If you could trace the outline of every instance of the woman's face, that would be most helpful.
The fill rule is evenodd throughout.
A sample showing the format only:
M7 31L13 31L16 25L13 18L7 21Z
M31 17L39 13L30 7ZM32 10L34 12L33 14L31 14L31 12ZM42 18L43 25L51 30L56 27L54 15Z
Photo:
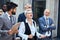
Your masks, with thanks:
M31 19L33 18L33 16L32 12L27 12L26 14L26 18Z

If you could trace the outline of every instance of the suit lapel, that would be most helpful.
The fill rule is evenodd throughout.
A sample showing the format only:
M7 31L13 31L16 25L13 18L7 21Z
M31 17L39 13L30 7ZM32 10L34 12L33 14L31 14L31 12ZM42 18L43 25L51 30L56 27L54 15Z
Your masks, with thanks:
M43 20L46 27L46 21L43 15Z
M6 21L11 22L9 19L7 14L5 14L5 17Z
M49 25L51 25L51 19L49 17Z
M9 29L12 27L11 21L9 19L7 14L4 14L3 17L5 20L5 24L8 30ZM8 26L7 27L7 25L8 25Z

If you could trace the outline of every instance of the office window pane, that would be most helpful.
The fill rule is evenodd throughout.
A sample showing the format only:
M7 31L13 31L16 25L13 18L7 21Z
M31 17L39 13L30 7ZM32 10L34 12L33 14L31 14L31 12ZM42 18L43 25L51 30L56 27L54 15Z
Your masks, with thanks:
M32 3L33 11L34 19L37 23L38 25L38 18L42 17L43 16L43 12L46 7L46 0L33 0Z
M4 3L11 1L9 0L0 0L0 9L1 9L3 4L6 4Z

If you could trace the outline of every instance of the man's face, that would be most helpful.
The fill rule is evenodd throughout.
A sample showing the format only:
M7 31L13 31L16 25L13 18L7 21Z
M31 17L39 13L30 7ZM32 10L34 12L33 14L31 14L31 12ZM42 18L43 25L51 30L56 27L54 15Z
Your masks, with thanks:
M25 8L25 10L32 10L32 6L31 5L27 5Z
M16 9L15 7L12 11L12 14L15 15L16 13Z
M45 13L46 16L49 16L50 14L49 10L48 12L47 10Z

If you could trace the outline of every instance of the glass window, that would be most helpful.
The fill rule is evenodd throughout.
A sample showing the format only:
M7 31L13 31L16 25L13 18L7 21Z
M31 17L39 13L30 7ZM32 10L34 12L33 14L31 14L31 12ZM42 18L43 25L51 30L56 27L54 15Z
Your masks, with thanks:
M39 20L37 19L43 16L44 9L46 8L46 0L33 0L32 3L33 10L34 18L34 19L37 23L38 24L37 20Z
M0 0L0 9L1 9L3 4L6 4L4 3L11 1L9 0Z

